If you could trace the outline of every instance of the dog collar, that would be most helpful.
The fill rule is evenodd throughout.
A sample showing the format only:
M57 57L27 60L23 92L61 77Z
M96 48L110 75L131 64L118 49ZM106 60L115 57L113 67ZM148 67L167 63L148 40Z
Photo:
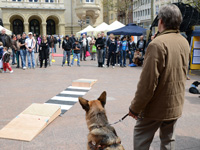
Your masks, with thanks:
M117 143L114 143L110 145L107 145L103 144L105 145L99 144L95 143L97 142L91 141L88 143L90 148L92 149L90 150L103 150L108 147L116 144L121 144L121 141Z
M193 84L190 86L195 88L197 87Z

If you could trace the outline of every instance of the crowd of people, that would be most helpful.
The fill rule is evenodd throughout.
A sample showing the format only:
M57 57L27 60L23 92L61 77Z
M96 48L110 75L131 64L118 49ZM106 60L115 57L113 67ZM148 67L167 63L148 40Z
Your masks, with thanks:
M91 61L98 61L98 67L109 67L111 64L114 69L117 64L117 66L126 67L127 56L129 59L129 64L133 64L136 66L141 66L143 62L145 52L146 42L142 35L136 44L131 37L125 37L125 36L121 38L112 34L110 34L108 38L104 34L104 32L99 33L96 37L91 37L84 34L78 39L73 35L66 35L62 40L60 36L56 37L52 35L50 36L43 36L39 35L38 37L30 31L28 34L24 33L22 35L18 34L17 35L13 34L11 37L6 34L6 30L2 29L0 36L0 67L3 73L7 70L5 66L8 68L11 73L13 72L12 68L8 65L4 65L5 60L4 58L4 54L10 55L12 59L12 65L16 65L16 68L21 68L24 70L33 68L34 70L36 66L35 57L35 53L38 53L40 68L48 66L48 61L50 53L56 53L56 46L58 42L60 48L62 44L63 54L62 67L66 64L69 66L73 66L76 59L77 61L77 66L80 66L80 61L86 61L87 56L91 56ZM70 62L70 56L73 55L71 63ZM8 52L9 48L10 48L12 52ZM8 63L9 65L9 60L7 58ZM105 61L107 57L107 62ZM3 50L6 49L6 51Z

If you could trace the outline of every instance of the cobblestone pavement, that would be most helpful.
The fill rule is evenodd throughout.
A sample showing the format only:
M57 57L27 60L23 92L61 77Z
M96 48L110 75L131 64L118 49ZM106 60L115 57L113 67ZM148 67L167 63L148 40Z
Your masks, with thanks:
M26 108L33 103L43 103L62 91L72 84L72 80L81 78L98 79L98 81L84 97L89 100L96 99L103 91L107 91L107 102L106 107L108 119L111 123L116 121L126 114L131 101L133 99L134 95L142 68L141 67L133 68L128 67L124 68L116 67L115 69L111 68L98 68L96 61L90 61L90 58L87 58L87 61L81 62L81 67L74 66L70 67L65 66L61 67L62 58L56 57L56 61L52 66L45 69L41 68L31 69L27 70L17 69L13 66L14 72L13 74L5 73L7 74L0 74L0 102L1 100L0 108L1 112L0 119L0 128L2 128L10 121ZM46 128L34 139L30 142L25 142L12 140L0 139L0 150L85 150L86 146L88 130L86 126L85 117L85 113L81 108L79 103L76 103L70 110L61 117L59 117ZM190 75L191 80L188 80L186 84L186 89L185 102L183 116L179 119L176 130L176 150L200 150L200 98L196 95L189 94L188 90L191 84L195 80L199 80L199 75ZM119 135L126 150L133 150L133 128L136 121L129 117L120 123L114 126L118 134ZM159 137L157 132L150 149L153 150L159 150ZM60 49L57 53L61 53Z

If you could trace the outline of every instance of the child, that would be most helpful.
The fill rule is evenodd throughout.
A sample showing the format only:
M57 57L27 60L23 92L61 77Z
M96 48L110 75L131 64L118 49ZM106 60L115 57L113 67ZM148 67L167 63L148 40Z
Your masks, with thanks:
M3 58L2 56L3 64L3 69L4 69L3 73L6 73L7 68L10 72L11 73L13 73L13 71L10 65L9 66L10 54L7 50L7 47L4 47L3 50Z
M72 61L71 66L73 66L74 60L77 56L78 62L77 60L77 64L80 68L80 49L81 47L77 39L73 45L74 52Z

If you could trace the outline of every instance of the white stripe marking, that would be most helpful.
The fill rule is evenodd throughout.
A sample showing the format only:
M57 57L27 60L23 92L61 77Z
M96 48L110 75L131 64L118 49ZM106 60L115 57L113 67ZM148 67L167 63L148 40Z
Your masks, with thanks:
M50 103L45 103L43 104L52 105L57 105L61 107L61 110L68 110L74 105L63 105Z
M65 94L78 95L84 95L88 92L82 92L68 91L64 91L59 94Z
M78 87L70 86L67 88L73 89L77 89L90 90L92 88L88 87Z
M78 100L78 98L68 97L55 96L49 100L54 100L67 101L77 102Z

